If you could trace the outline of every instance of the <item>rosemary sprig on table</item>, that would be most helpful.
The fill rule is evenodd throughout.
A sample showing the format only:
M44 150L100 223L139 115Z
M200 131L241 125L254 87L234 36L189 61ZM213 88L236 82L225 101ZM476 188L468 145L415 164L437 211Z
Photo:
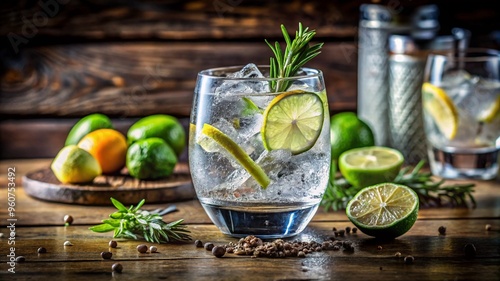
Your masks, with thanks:
M454 206L452 207L463 206L468 207L470 202L471 207L476 207L476 202L472 194L474 191L474 184L458 184L444 185L445 180L434 180L431 173L421 171L426 161L420 161L414 168L408 167L402 168L396 178L393 182L399 184L405 185L413 189L418 195L421 206ZM330 180L321 204L327 210L331 209L336 210L345 209L348 203L359 190L353 187L343 178L335 178L336 169L334 167L330 173Z
M295 37L292 41L284 25L281 25L281 29L286 43L286 47L284 53L281 49L279 42L275 42L274 46L266 40L265 41L274 53L275 57L270 57L270 78L285 78L294 76L302 66L320 53L323 43L319 43L309 47L309 42L316 34L315 30L311 30L307 27L303 28L302 23L299 23L299 27L296 32ZM280 92L288 90L290 81L278 79L271 82L270 85L272 92Z
M134 207L133 205L127 208L120 202L114 198L110 198L117 211L109 215L109 219L103 220L101 224L88 228L93 231L102 233L114 231L113 237L118 238L124 238L137 240L142 239L152 243L166 243L173 240L178 241L187 241L191 240L187 226L183 224L183 219L168 223L164 222L161 216L162 212L151 212L140 209L146 201L143 199Z

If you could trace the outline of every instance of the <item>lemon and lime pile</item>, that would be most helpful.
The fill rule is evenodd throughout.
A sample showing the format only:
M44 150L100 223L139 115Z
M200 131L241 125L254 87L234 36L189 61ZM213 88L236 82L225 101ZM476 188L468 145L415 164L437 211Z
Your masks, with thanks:
M88 183L101 174L114 174L126 167L130 175L136 178L148 180L162 178L171 175L178 160L178 157L185 148L185 130L175 117L161 114L148 116L140 119L129 128L126 136L114 128L112 122L106 115L95 113L84 117L77 122L69 132L64 146L55 157L51 165L51 169L59 181L63 183Z

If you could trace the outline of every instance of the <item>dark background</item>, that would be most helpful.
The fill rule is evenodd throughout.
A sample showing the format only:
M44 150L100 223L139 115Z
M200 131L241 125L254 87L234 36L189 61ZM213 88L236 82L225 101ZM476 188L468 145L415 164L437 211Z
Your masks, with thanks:
M187 126L197 72L205 68L233 65L243 65L249 62L267 65L271 52L263 40L282 40L279 25L283 23L293 33L299 21L317 31L316 41L325 43L322 54L307 65L323 69L332 113L356 110L357 58L357 37L360 4L375 3L396 8L402 20L418 6L432 3L439 6L441 30L446 33L453 27L468 28L472 33L471 46L499 48L500 36L500 11L494 7L495 1L478 0L474 1L338 1L313 0L271 1L220 0L200 1L150 0L146 1L126 0L105 1L93 0L42 0L38 1L3 1L0 5L0 116L0 159L53 157L62 146L70 127L81 117L94 112L100 112L110 116L119 130L123 132L140 117L156 113L175 115Z

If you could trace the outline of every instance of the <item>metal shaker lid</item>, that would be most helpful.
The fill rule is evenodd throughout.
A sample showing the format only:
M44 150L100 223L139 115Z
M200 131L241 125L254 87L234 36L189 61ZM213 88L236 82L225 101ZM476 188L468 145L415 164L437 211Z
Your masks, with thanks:
M382 5L372 4L362 4L360 7L360 24L366 27L378 28L382 27L386 27L391 25L393 20L393 11L387 7Z
M396 54L409 54L416 53L422 51L430 51L453 50L455 46L456 40L453 35L449 35L437 36L429 40L418 40L418 38L414 38L410 35L391 35L389 38L389 52Z
M414 38L423 39L430 39L434 37L437 33L440 27L438 16L439 16L439 9L436 5L432 4L419 7L415 10L411 19L412 31L411 33Z

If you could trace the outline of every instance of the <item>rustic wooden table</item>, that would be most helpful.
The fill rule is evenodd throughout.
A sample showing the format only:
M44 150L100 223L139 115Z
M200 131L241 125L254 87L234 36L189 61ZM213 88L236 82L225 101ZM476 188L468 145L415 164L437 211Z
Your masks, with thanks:
M28 197L23 190L21 178L27 172L49 165L50 160L0 160L1 175L0 232L4 235L0 240L1 280L38 280L59 278L71 280L112 279L121 280L500 280L500 182L476 182L475 196L479 205L474 209L460 208L425 208L420 210L417 222L407 234L392 241L377 241L361 233L346 235L343 239L354 242L354 252L326 251L311 253L304 258L257 258L227 254L222 258L217 258L202 248L195 248L194 243L157 245L158 253L139 254L135 246L142 244L153 245L139 241L118 240L118 247L110 250L108 243L112 237L111 233L92 233L87 227L98 223L114 210L109 206L85 206L45 202ZM197 201L193 200L175 203L179 211L168 215L165 220L185 219L193 238L218 245L237 241L237 239L223 235L211 222ZM333 235L332 228L341 229L351 225L344 212L325 212L320 209L304 233L292 239L307 241L322 241ZM16 167L15 213L12 218L8 216L7 171L9 167ZM478 254L473 258L466 258L463 245L474 243ZM25 262L9 265L9 255L24 256ZM112 273L111 266L118 261L123 267L122 274ZM74 218L74 224L65 227L62 220L66 213ZM102 260L100 253L108 250L113 253L112 260ZM415 258L413 264L405 264L402 258L410 254ZM439 235L438 229L441 225L447 228L446 235ZM45 247L48 252L41 254L37 253L38 247ZM152 209L166 205L150 204L145 206ZM64 241L71 241L73 246L63 246ZM395 252L400 252L403 257L395 258ZM493 228L489 231L485 230L487 223ZM16 229L6 227L14 224Z

